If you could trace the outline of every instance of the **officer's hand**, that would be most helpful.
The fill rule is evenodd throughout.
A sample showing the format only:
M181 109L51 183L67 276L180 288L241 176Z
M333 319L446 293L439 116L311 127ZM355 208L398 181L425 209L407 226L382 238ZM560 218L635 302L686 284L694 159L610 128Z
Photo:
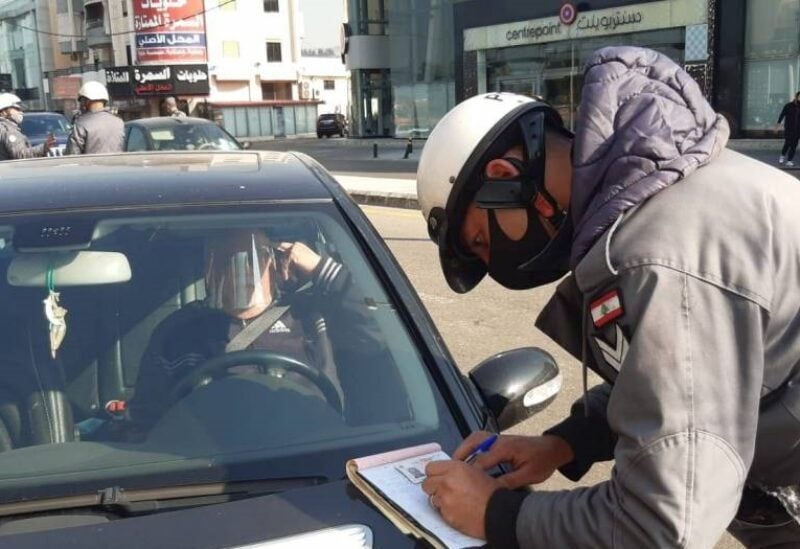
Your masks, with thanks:
M423 491L429 495L429 503L437 509L448 524L465 534L480 539L486 539L484 520L489 500L494 492L502 487L501 483L473 465L469 465L461 461L438 461L428 463L426 470L427 477L422 486Z
M46 155L49 151L49 150L56 146L57 142L57 141L55 137L52 133L49 133L45 139L44 144L44 151Z
M514 471L501 476L497 479L503 486L512 489L531 484L537 484L546 480L560 467L574 460L574 454L568 443L559 437L551 435L535 436L536 437L503 435L492 445L489 451L478 456L472 464L484 470L490 469L501 463L508 463ZM482 442L492 434L487 432L476 432L466 438L453 455L454 460L464 460Z
M302 242L292 243L283 242L276 247L283 255L279 264L281 269L281 273L284 280L288 280L294 276L302 278L308 278L320 262L321 257Z

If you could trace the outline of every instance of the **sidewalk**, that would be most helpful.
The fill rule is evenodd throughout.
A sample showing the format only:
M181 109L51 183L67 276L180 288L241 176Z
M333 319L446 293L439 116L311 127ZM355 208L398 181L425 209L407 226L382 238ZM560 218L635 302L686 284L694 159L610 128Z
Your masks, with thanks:
M419 209L415 179L404 179L385 177L371 177L334 173L334 176L340 184L357 203L361 204L410 209Z

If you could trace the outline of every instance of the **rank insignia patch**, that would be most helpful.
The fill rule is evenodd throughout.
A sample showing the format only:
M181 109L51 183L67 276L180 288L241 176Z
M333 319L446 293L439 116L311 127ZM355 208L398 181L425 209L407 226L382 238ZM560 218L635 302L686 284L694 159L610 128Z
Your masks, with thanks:
M629 347L629 342L623 332L618 323L615 327L615 342L614 347L599 337L595 336L594 340L601 352L604 359L614 370L619 371L627 355Z

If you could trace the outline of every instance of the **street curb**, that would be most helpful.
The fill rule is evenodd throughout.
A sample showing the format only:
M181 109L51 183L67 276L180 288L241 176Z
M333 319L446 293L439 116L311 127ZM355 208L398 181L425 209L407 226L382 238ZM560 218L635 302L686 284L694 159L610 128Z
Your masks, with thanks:
M316 133L302 133L300 134L296 134L278 137L273 135L261 136L248 136L236 137L240 142L244 141L248 141L252 143L262 143L276 141L289 141L305 139L316 137Z
M761 138L763 139L733 139L728 141L728 147L734 150L738 151L757 150L761 151L766 150L780 150L783 144L783 139Z
M416 196L396 193L384 193L369 191L353 191L348 193L355 202L362 205L369 205L419 210L419 203Z

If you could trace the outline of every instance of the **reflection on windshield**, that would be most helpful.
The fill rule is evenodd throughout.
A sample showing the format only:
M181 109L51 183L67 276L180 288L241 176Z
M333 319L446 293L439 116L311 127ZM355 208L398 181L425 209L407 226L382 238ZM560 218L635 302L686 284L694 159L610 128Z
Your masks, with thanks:
M214 124L186 124L160 128L153 128L149 130L155 150L239 150L241 147L221 129Z
M51 133L58 137L59 136L66 137L70 130L68 122L65 118L58 116L38 116L26 115L23 119L21 126L22 133L29 137L33 137L44 136Z
M257 215L186 217L99 222L89 249L80 251L18 253L8 246L0 250L0 266L6 274L0 283L4 306L0 353L0 503L37 495L57 496L47 491L48 483L86 492L105 487L247 479L257 463L261 475L341 477L344 460L380 444L401 445L423 437L430 441L441 427L441 408L415 346L367 262L338 220L314 210L288 212L283 210ZM13 232L16 247L27 232L8 226L6 238Z

